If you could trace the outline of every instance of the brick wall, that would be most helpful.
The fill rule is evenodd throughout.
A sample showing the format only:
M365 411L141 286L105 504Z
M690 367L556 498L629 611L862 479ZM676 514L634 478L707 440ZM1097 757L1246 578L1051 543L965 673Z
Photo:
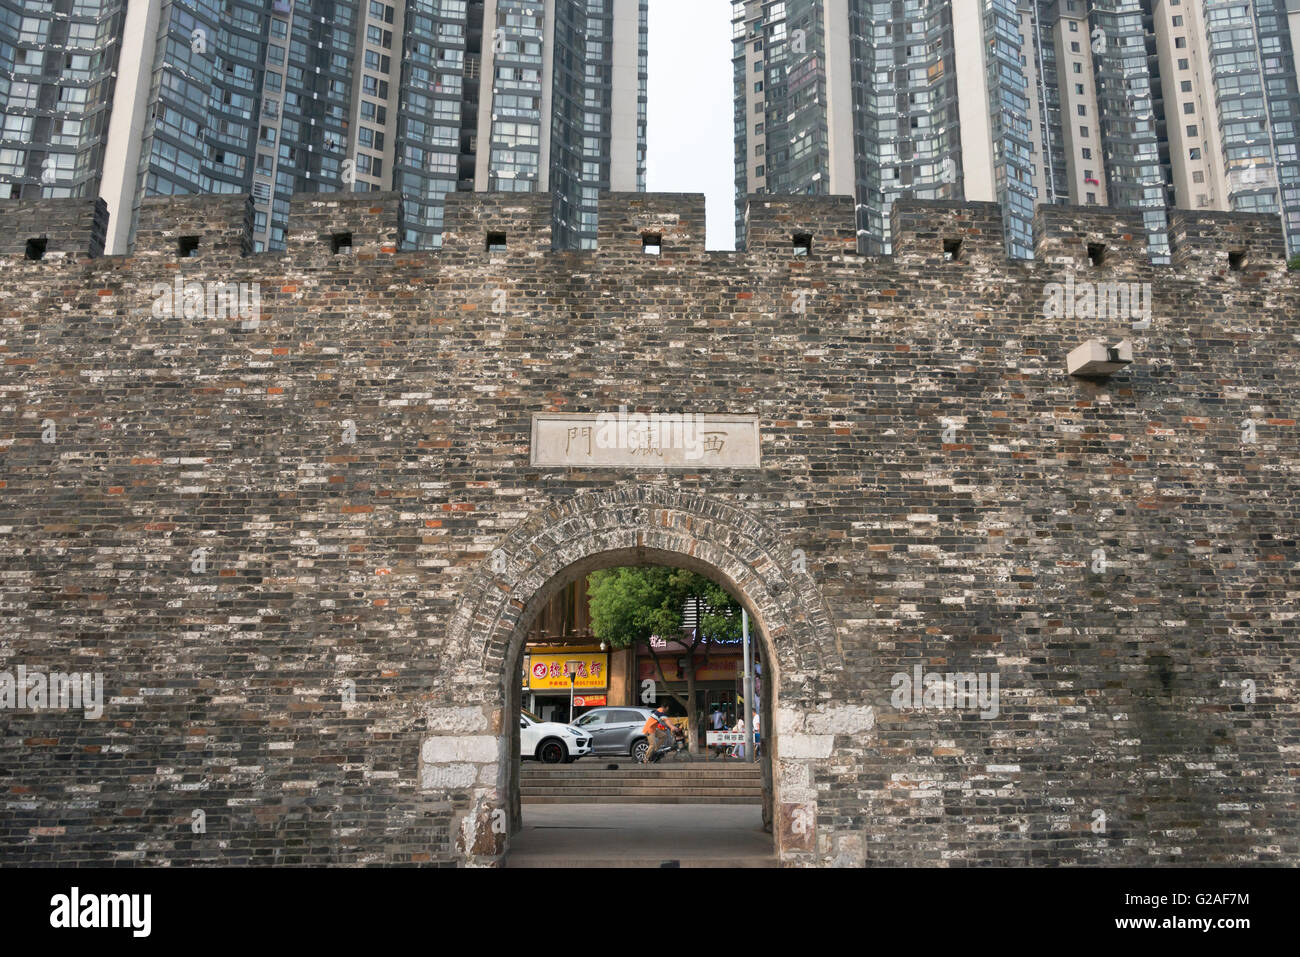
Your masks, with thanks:
M1124 210L1041 208L1034 263L1006 260L996 208L981 204L898 204L893 258L856 255L851 201L761 196L751 201L749 251L705 251L700 197L605 196L597 252L552 251L545 197L467 194L450 197L443 251L401 252L394 196L295 197L287 252L248 255L244 198L148 200L132 257L94 257L94 212L83 202L0 203L3 374L0 396L0 670L101 672L105 712L0 709L0 862L491 863L503 849L492 814L511 810L512 642L563 575L612 555L690 563L731 583L767 630L777 699L772 719L779 847L790 864L1294 863L1297 852L1297 492L1300 282L1284 270L1276 218L1179 212L1172 217L1173 266L1154 267L1143 257L1140 222ZM625 404L647 411L758 414L763 468L737 471L586 471L528 465L532 413L612 411ZM999 713L894 707L895 676L922 672L998 675ZM1136 362L1107 380L1069 378L1064 356L1089 337L1134 340ZM1087 318L1086 284L1124 282L1150 310ZM26 260L26 240L45 224L55 256ZM662 235L660 256L640 252L645 231ZM193 257L178 257L182 236L199 237ZM505 251L487 250L487 232L506 234ZM793 235L811 236L809 255L794 255Z

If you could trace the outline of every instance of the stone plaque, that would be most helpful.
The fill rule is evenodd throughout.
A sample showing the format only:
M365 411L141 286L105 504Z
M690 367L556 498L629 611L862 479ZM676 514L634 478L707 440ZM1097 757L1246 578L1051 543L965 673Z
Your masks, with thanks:
M542 413L533 415L530 463L535 466L644 469L671 468L693 469L760 468L760 438L758 416L685 413L639 413L622 410L608 413Z

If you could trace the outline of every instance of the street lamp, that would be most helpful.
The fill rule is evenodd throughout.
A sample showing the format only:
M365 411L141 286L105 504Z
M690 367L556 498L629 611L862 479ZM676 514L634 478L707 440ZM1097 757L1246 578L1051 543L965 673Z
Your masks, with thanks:
M570 680L570 710L568 719L571 724L574 719L574 692L575 680L579 665L579 662L571 660L566 662L566 671Z

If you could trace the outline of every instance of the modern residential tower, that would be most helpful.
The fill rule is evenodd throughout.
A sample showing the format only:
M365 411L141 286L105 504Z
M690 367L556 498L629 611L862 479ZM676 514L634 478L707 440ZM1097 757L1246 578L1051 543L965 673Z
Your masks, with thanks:
M255 249L282 247L290 197L295 191L394 190L402 193L403 242L414 249L439 245L444 194L459 190L550 191L555 196L555 238L562 247L593 247L599 190L644 190L646 101L647 0L131 0L0 0L0 109L5 113L0 150L0 187L9 197L102 195L112 215L108 251L128 251L135 212L146 195L247 192L253 196Z
M1169 208L1279 212L1293 253L1300 253L1300 172L1296 52L1300 47L1300 0L733 0L737 235L743 237L743 196L749 192L853 194L857 197L860 239L868 252L889 252L889 211L897 197L998 201L1004 206L1008 248L1013 256L1031 256L1033 207L1042 202L1143 208L1153 257L1167 257Z

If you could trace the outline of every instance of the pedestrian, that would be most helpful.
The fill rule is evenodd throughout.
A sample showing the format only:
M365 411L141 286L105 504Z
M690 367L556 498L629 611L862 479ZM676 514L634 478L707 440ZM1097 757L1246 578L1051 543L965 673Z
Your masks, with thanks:
M712 712L710 716L710 727L712 731L717 732L725 730L726 724L726 720L720 705L715 704ZM722 745L716 744L710 747L715 754L720 754L723 749Z

